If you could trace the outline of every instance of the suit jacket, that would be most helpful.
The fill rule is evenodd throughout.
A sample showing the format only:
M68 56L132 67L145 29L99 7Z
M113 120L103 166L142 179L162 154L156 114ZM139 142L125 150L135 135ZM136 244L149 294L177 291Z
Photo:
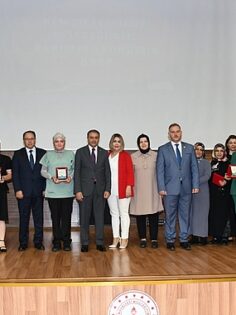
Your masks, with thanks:
M91 195L94 189L94 182L96 182L96 190L99 195L102 195L106 191L110 192L111 188L111 174L110 167L108 159L108 152L100 147L97 148L97 163L94 165L90 156L90 153L88 145L81 148L76 151L75 159L74 180L74 193L82 192L85 197Z
M36 147L36 159L33 171L30 164L27 153L25 148L21 148L20 150L15 151L12 161L12 177L14 190L15 192L19 191L23 191L24 197L37 196L42 196L42 193L45 189L46 183L45 179L41 175L41 169L42 165L38 163L42 157L46 152L45 150Z
M178 195L182 188L185 193L191 193L193 188L199 188L199 173L197 160L195 156L194 147L190 144L182 142L182 156L181 167L179 167L174 150L170 141L164 145L160 146L158 150L157 165L156 172L157 170L157 179L158 191L166 191L170 195Z

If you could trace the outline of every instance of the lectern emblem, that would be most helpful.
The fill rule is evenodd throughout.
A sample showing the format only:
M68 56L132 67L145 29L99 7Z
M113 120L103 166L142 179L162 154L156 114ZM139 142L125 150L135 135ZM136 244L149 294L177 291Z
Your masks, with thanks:
M110 305L108 312L108 315L160 315L158 307L156 303L153 298L149 295L141 291L131 290L123 293L119 295L114 299Z

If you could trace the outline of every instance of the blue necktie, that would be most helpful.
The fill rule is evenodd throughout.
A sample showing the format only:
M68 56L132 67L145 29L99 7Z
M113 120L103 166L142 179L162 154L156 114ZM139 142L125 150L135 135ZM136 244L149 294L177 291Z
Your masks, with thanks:
M179 144L175 144L176 148L176 155L177 161L179 165L180 168L181 165L182 157L181 156L179 148Z
M32 155L33 150L29 150L30 154L30 164L32 171L34 167L34 162L33 153Z

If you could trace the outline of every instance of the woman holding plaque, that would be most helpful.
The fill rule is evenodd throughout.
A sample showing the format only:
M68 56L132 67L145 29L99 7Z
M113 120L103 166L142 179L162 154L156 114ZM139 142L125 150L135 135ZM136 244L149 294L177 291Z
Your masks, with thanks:
M7 182L11 181L12 175L12 170L11 159L7 156L0 154L0 252L6 252L7 250L5 243L6 222L8 221L8 210L7 197L8 189ZM1 147L1 142L0 145Z
M163 211L163 207L162 200L157 190L156 170L156 166L157 152L151 150L149 137L145 134L141 134L137 139L137 145L139 150L131 155L133 163L135 178L134 196L131 200L130 210L130 214L136 216L137 228L140 241L140 247L144 249L147 245L147 238L146 234L147 226L147 218L149 225L149 232L151 244L151 248L158 248L158 244L157 240L158 234L158 224L159 212Z
M191 243L193 244L206 245L208 236L208 225L209 205L210 201L209 194L209 185L208 181L211 176L211 166L209 161L205 159L205 147L203 143L197 142L194 146L196 158L197 158L199 170L199 179L200 185L198 194L193 194L192 199L191 219L190 226L190 233L192 236Z
M52 220L53 236L53 244L52 251L58 251L62 248L61 242L63 242L63 250L67 251L71 251L71 217L73 206L73 201L74 197L73 188L74 158L74 153L70 150L65 150L65 136L61 133L56 133L53 138L54 151L48 151L43 157L40 162L42 165L41 175L47 179L46 186L45 196L48 200Z
M229 161L227 160L225 146L219 143L215 145L212 155L213 157L211 164L211 172L212 172L210 180L210 201L209 224L209 233L213 238L211 243L216 244L227 244L229 238L224 233L227 221L229 219L230 209L230 181L227 175L228 165L229 167Z
M130 155L124 151L124 142L123 137L119 134L114 134L111 138L109 144L110 152L109 156L109 160L111 172L111 194L108 199L108 203L110 210L112 220L113 242L108 248L116 248L120 244L120 249L124 249L127 247L128 243L129 228L130 224L129 209L130 200L133 195L134 177L132 161ZM121 235L119 234L121 229Z

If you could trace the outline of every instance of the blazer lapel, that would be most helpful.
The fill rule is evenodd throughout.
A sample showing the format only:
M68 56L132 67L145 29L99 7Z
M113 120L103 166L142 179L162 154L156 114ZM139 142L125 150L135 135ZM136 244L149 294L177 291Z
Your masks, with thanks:
M101 150L99 146L97 149L97 161L96 165L100 162L101 158Z
M37 162L38 164L40 159L38 150L36 147L36 158L35 165Z
M182 163L183 163L185 155L186 155L186 144L183 142L181 142L182 148Z

